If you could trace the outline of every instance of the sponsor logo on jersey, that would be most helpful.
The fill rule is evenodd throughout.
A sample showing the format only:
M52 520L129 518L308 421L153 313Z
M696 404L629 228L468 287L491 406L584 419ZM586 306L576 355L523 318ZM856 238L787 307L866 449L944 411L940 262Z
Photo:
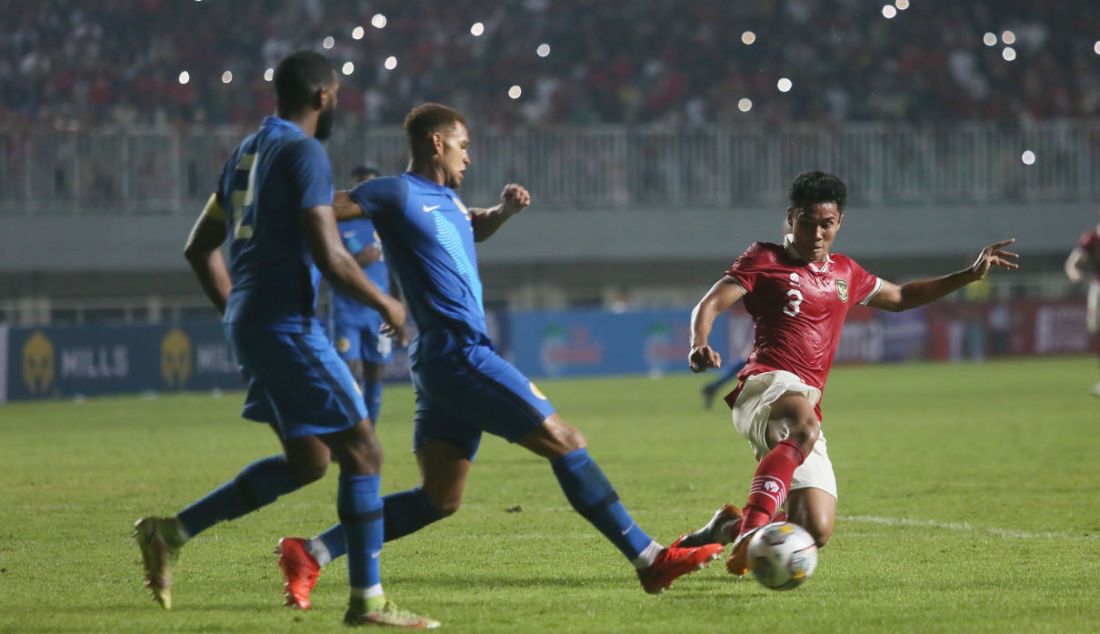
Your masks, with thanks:
M31 395L44 395L48 393L55 378L55 351L52 342L41 332L35 332L24 344L22 352L22 371L24 384Z
M192 373L191 343L189 338L180 328L175 328L167 332L161 344L161 376L167 386L171 388L183 388Z
M350 340L345 337L341 337L337 339L336 344L337 349L341 354L346 353L350 350Z
M848 281L840 279L834 279L838 297L841 301L845 303L847 302L849 294L848 290Z
M428 213L430 213L440 208L440 205L423 205L422 208L423 212Z
M533 382L529 382L529 387L532 394L541 400L547 400L547 398L537 386Z

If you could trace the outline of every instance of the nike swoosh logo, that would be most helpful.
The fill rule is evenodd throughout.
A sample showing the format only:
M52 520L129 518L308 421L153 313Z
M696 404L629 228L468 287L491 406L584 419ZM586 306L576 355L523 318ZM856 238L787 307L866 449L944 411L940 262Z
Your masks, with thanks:
M632 522L632 524L625 529L626 530L621 531L621 535L625 535L624 536L628 533L635 527L636 523Z
M434 211L440 208L440 205L423 205L423 210L425 213L429 213Z

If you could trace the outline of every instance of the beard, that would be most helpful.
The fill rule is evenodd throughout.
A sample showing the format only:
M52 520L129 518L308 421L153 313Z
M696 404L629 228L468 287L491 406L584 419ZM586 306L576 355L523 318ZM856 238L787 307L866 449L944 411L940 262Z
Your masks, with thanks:
M320 113L318 117L316 128L314 136L317 140L322 141L326 140L331 134L334 123L334 108L328 108Z

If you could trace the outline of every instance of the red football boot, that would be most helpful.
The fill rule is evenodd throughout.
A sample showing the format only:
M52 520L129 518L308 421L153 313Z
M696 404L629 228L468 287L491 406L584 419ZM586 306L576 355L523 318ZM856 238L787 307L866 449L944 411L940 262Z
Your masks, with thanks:
M724 547L720 544L710 544L698 547L690 548L679 547L675 543L660 552L654 562L649 567L637 571L639 579L645 591L651 594L657 594L670 587L677 578L704 568L710 562L718 558Z
M284 605L305 610L310 608L310 594L318 578L321 567L316 560L308 551L306 547L307 539L288 537L280 540L276 552L278 556L278 564L284 575Z

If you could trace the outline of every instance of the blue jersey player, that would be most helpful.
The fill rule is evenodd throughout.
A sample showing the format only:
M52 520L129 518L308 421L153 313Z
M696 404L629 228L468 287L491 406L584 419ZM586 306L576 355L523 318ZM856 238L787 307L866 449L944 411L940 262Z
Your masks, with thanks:
M387 260L399 280L419 332L410 349L416 404L413 445L422 476L421 486L384 497L386 540L398 539L457 511L483 431L498 435L548 460L568 501L633 563L645 591L657 594L679 577L700 568L722 551L720 544L697 548L661 547L634 522L606 477L588 453L582 433L565 423L534 383L496 353L488 336L474 243L488 238L508 219L530 204L529 192L516 184L505 187L499 205L488 209L467 209L456 193L469 163L469 139L463 115L438 103L416 107L404 121L412 161L408 173L361 184L348 194L336 194L337 217L365 216L376 224ZM344 530L337 526L315 539L284 538L281 549L288 590L295 600L306 602L321 565L344 552Z
M322 477L332 456L341 467L336 506L347 542L351 596L344 622L352 626L378 624L421 628L438 626L437 622L395 608L382 591L378 557L382 546L382 502L378 492L381 452L355 382L314 316L320 274L345 293L379 310L388 324L400 328L405 318L404 307L370 283L340 242L333 210L333 187L329 160L319 141L329 136L339 88L338 75L324 56L301 50L280 61L274 76L278 110L240 144L224 168L218 186L192 231L185 253L207 296L224 315L225 332L250 382L242 416L272 426L282 442L284 453L252 463L231 480L170 518L145 517L136 522L134 533L142 554L147 586L164 609L171 606L171 570L183 543L219 522L238 518ZM228 268L221 254L220 245L230 240Z
M391 364L394 339L403 339L403 333L397 333L396 337L381 333L383 322L379 313L337 289L333 289L331 300L331 333L337 350L362 388L368 416L373 423L378 424L382 400L382 382L385 366ZM399 299L398 287L391 282L389 269L382 254L381 245L372 222L363 217L339 222L341 238L345 247L362 267L365 275L379 288ZM364 182L380 175L376 169L359 165L351 173L356 182Z

